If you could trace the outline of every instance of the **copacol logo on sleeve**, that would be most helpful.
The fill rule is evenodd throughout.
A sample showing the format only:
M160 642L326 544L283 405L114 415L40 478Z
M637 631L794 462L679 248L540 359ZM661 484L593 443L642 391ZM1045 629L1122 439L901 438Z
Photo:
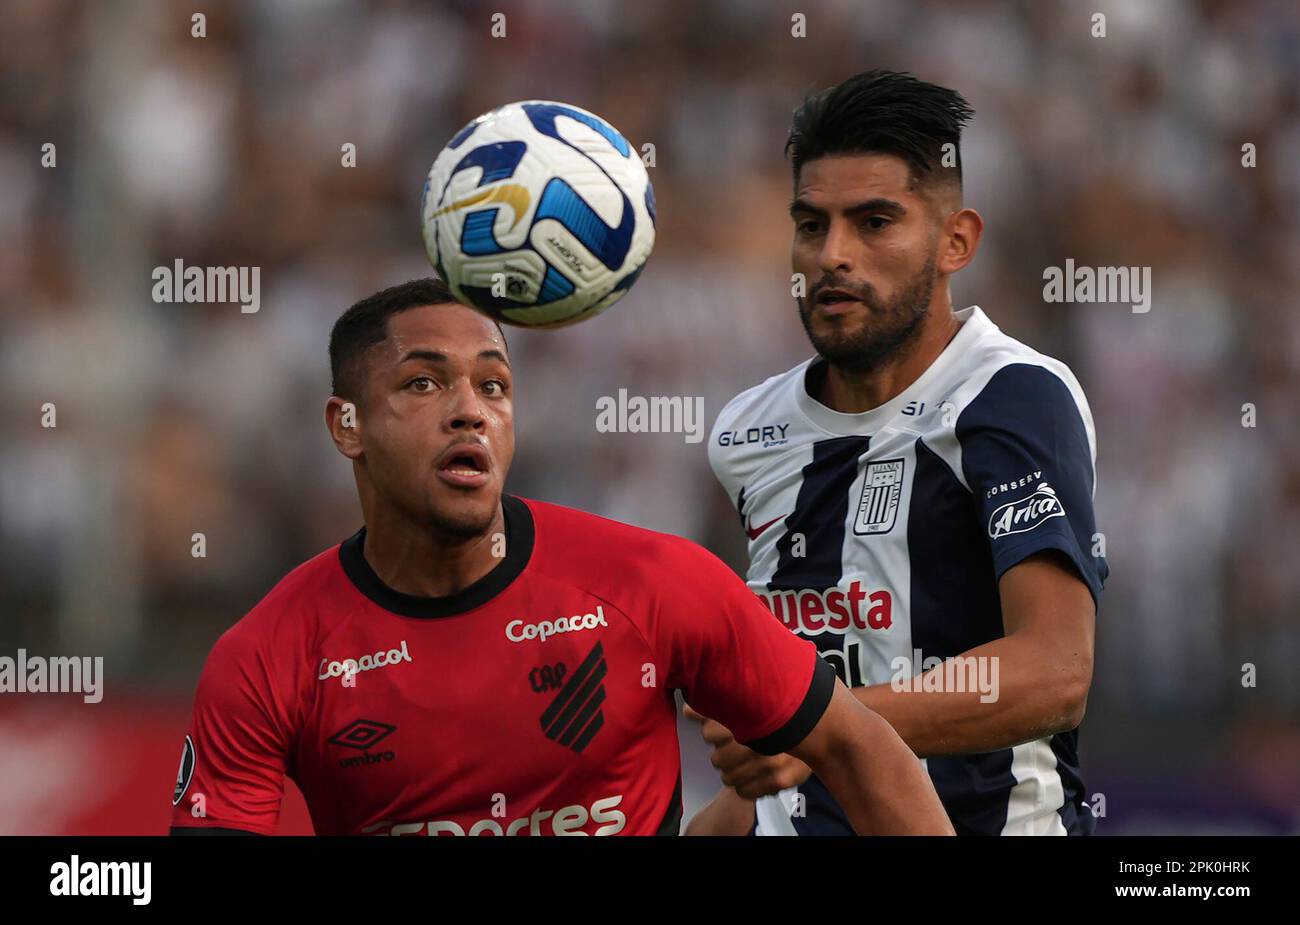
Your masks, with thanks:
M1007 535L1026 532L1035 528L1053 517L1064 516L1064 510L1056 493L1047 482L1039 484L1033 493L1026 498L1005 504L997 508L991 515L989 525L989 535L993 540Z

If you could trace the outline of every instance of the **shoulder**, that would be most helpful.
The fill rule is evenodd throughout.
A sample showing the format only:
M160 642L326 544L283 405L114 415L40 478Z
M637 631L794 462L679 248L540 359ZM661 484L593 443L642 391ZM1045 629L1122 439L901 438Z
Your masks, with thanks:
M688 539L639 527L560 505L528 499L526 503L533 517L536 539L533 556L535 566L550 577L588 586L618 589L624 587L635 593L643 593L651 583L673 582L680 570L691 569L696 574L718 567L733 575L712 553Z
M990 325L990 329L972 345L962 364L963 374L950 399L955 407L958 436L978 428L991 427L1010 430L1037 429L1066 419L1080 421L1095 452L1095 436L1091 412L1085 395L1075 374L1064 362L1040 352Z
M786 371L772 376L760 383L739 393L725 405L715 421L713 432L715 438L739 422L754 414L784 408L787 404L793 406L796 390L800 385L811 358ZM717 443L716 439L709 442L711 446Z
M715 474L729 490L734 492L735 486L730 483L741 477L753 460L755 448L774 446L779 439L783 443L786 430L798 411L798 396L811 358L742 392L725 405L715 421L708 443L708 459Z
M318 632L324 601L339 600L340 582L347 582L339 561L339 546L335 545L296 567L283 578L250 610L218 639L209 658L209 666L219 666L253 659L259 661L288 658L308 649Z

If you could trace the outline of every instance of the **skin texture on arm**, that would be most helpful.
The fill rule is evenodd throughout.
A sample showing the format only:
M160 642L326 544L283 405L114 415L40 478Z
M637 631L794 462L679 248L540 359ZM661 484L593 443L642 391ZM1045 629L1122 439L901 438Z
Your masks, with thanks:
M692 817L684 831L685 836L708 835L743 836L749 833L755 822L755 802L742 797L729 787L723 787L714 798Z
M1005 573L999 585L1006 636L962 654L998 658L998 696L994 702L982 703L980 692L924 691L914 680L910 691L895 691L888 683L855 689L851 694L890 724L914 753L922 757L987 752L1076 728L1083 718L1092 675L1095 607L1087 587L1062 554L1047 550L1030 557ZM799 754L765 756L736 743L725 726L697 715L704 739L715 748L711 760L736 798L723 793L687 827L690 834L745 834L738 828L749 800L800 784L812 771Z
M954 832L932 783L919 761L888 723L864 706L838 681L829 706L812 732L792 750L794 755L814 769L844 810L856 832L863 835L950 835Z
M1090 592L1061 552L1040 552L1005 572L999 586L1006 636L962 654L966 656L998 658L998 699L984 704L980 692L925 692L913 684L910 692L893 690L887 683L857 690L861 701L886 717L917 754L923 757L992 751L1076 728L1083 718L1092 677L1095 621L1095 608Z
M818 773L845 812L856 833L864 835L948 835L954 832L931 781L919 761L888 723L861 704L838 680L831 700L816 727L791 751L796 758ZM692 835L746 834L753 823L753 802L725 791L693 819L686 832ZM724 726L709 720L729 741L727 749L751 751L733 740Z

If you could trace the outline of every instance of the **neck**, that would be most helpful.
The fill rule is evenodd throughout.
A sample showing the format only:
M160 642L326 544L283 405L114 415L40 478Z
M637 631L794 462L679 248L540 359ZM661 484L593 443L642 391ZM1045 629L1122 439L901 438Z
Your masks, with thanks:
M363 551L365 559L378 578L391 589L405 594L422 597L444 597L462 591L486 575L502 562L502 545L505 532L503 510L498 503L491 525L481 533L468 536L453 534L425 524L417 524L392 509L366 511L366 534Z
M939 307L932 306L914 339L902 349L876 367L865 371L848 370L828 363L825 377L815 389L813 397L823 404L840 413L860 413L879 407L899 395L917 380L941 354L962 326L953 313L950 300L945 298Z

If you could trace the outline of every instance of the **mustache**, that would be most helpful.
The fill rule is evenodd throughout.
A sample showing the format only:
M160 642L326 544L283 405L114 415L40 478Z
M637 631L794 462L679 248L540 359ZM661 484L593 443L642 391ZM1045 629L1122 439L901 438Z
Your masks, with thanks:
M828 289L839 289L845 291L869 306L876 307L877 303L877 294L873 286L869 283L856 281L841 277L827 274L821 277L809 290L805 299L806 304L813 305L821 291Z

